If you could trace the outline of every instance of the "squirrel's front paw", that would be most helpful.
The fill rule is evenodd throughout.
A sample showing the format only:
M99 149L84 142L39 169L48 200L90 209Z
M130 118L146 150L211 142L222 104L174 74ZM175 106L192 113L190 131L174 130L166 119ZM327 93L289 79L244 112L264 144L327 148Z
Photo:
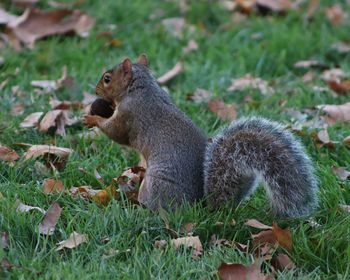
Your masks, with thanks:
M84 125L90 128L97 126L98 126L98 123L101 118L99 116L93 115L86 115L83 117L83 121Z

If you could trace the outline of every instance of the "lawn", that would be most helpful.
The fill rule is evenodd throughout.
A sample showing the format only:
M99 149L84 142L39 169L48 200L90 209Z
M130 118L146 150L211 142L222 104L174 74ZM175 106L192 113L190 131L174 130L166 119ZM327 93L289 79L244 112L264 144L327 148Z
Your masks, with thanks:
M221 263L240 263L248 265L254 262L255 254L226 246L213 246L210 242L212 236L251 245L251 235L260 231L243 224L249 219L256 219L268 225L277 219L270 212L264 190L260 188L249 200L235 209L226 206L214 213L201 204L186 205L174 213L156 214L126 201L113 201L102 207L93 202L62 193L45 194L42 189L43 181L48 178L61 179L66 189L86 185L99 189L107 187L96 179L93 171L98 170L105 182L109 182L125 169L138 163L138 155L133 151L114 143L104 135L91 139L82 139L77 135L89 130L81 124L66 128L67 137L21 128L20 124L27 115L34 112L51 110L50 99L82 101L84 92L94 93L94 88L104 70L121 62L127 56L135 61L140 53L146 53L156 77L164 74L179 61L183 61L184 71L165 84L174 101L200 127L211 137L229 122L221 120L209 110L207 102L194 103L188 100L188 95L201 88L212 92L214 97L236 105L238 117L260 115L289 125L293 122L286 109L305 110L323 104L344 104L349 96L335 94L320 77L323 70L313 68L316 78L310 82L305 82L302 77L308 70L298 69L293 66L297 61L313 59L320 61L329 68L339 67L346 73L350 73L350 52L341 54L331 48L333 43L349 40L349 18L335 26L325 17L324 8L340 2L344 11L350 12L350 5L344 1L321 1L311 20L307 18L307 3L302 4L300 10L292 10L280 15L275 14L264 16L253 14L242 20L232 19L233 14L216 1L189 1L186 12L176 1L132 1L110 0L102 1L82 0L70 5L96 18L96 23L86 38L75 36L53 36L36 42L33 49L24 48L18 53L8 46L0 50L4 62L0 67L0 143L14 149L21 157L28 148L15 143L48 144L74 149L64 169L43 171L36 162L41 159L26 160L22 157L13 164L0 160L0 232L8 232L10 241L9 249L0 249L0 259L6 257L15 267L9 270L0 268L0 279L207 279L218 277L217 270ZM332 171L332 165L350 169L350 153L342 141L350 132L349 123L343 122L328 127L330 138L339 143L320 146L313 137L320 129L305 127L298 133L315 165L320 187L319 206L311 218L317 222L316 226L304 219L277 221L282 228L290 228L293 240L293 248L289 253L280 247L276 250L289 254L296 268L276 273L279 279L350 279L350 214L339 209L339 204L350 204L350 180L341 181ZM153 245L155 241L173 239L164 225L167 218L172 229L182 236L181 225L185 223L195 223L193 234L198 235L203 245L203 255L197 259L192 258L191 249L176 249L170 245L161 250ZM44 215L38 211L23 213L16 211L16 200L26 204L48 209L53 202L58 202L63 210L53 235L40 235L36 230ZM256 89L231 92L227 90L233 79L249 74L267 81L274 90L273 94L263 95ZM54 80L60 78L64 65L75 81L74 86L39 95L31 84L32 80ZM89 241L75 248L56 251L58 242L67 238L74 231L87 235ZM162 24L162 19L183 17L188 25L194 25L177 37ZM199 48L185 55L183 49L191 38L197 42ZM17 15L22 12L9 1L5 1L3 8ZM15 104L24 104L24 113L15 116L10 112ZM37 5L44 10L54 9L43 0ZM271 267L269 261L265 261L263 267L267 272ZM75 116L82 116L82 110L74 110ZM110 32L109 37L101 36L101 32ZM110 238L108 242L100 241L106 237ZM315 86L325 89L316 91Z

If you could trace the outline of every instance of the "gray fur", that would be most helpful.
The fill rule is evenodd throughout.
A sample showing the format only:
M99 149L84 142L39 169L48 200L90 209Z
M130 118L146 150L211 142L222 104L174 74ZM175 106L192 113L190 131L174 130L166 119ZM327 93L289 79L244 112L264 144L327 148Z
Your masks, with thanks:
M204 168L205 179L204 192L210 205L216 207L230 200L237 204L254 191L257 182L254 178L261 176L265 183L271 206L277 215L281 217L307 216L317 206L317 182L312 164L301 145L289 131L279 124L262 118L243 118L233 123L213 139L207 147Z

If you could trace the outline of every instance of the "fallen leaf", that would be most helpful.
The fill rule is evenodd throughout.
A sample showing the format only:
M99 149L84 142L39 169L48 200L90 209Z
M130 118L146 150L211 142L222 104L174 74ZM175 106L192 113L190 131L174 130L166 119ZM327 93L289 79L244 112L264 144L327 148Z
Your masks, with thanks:
M82 102L76 101L60 101L56 99L52 99L50 100L50 104L52 108L52 109L56 110L57 109L63 110L76 109L81 109L85 106L84 105Z
M255 89L259 90L261 94L265 95L273 93L274 91L268 84L268 82L259 78L252 77L250 74L249 74L237 79L233 79L231 80L231 84L227 90L230 91L240 91L248 89Z
M158 83L162 85L166 83L172 79L183 71L183 63L181 62L177 62L174 67L166 73L162 75L162 76L157 79Z
M146 169L144 167L140 166L134 166L123 171L122 175L116 178L113 178L113 182L117 184L118 184L119 188L122 192L126 192L135 191L140 184L141 184L145 174Z
M171 244L176 248L174 249L178 249L182 246L189 247L194 249L192 254L193 258L196 258L202 255L203 249L202 244L198 236L187 236L189 237L184 237L173 239L171 240Z
M194 103L208 102L213 95L212 92L205 90L206 89L197 88L194 93L187 96L186 99L192 101L196 102Z
M329 69L322 72L321 79L327 82L333 81L337 83L340 83L342 78L346 75L345 74L342 69L338 68L331 68L333 69Z
M344 95L348 92L350 91L350 80L339 81L337 81L332 80L327 82L328 86L334 91L340 95Z
M18 19L18 17L9 13L4 10L5 9L0 8L0 24L9 24L7 23L12 22Z
M20 158L16 151L6 146L0 144L0 160L9 162L13 162Z
M1 232L1 241L0 245L1 244L0 248L5 249L7 250L9 247L9 233L7 232Z
M321 105L317 107L327 114L327 123L332 124L336 123L337 122L346 122L350 121L350 102L347 103L339 105Z
M350 205L341 205L343 204L339 205L340 209L344 211L345 212L350 213Z
M94 201L99 205L106 205L110 202L112 198L116 198L117 197L116 188L113 186L111 186L99 191L94 195L91 197L93 201Z
M23 104L14 104L16 105L12 106L11 111L11 115L14 116L18 116L23 114L24 110L24 108L25 108Z
M99 192L102 190L96 190L91 188L93 187L89 186L81 186L79 187L72 187L69 191L72 196L76 196L80 195L84 198L88 199L93 197L94 196Z
M290 251L292 250L292 240L291 233L289 229L281 229L276 222L273 222L272 230L280 246L281 246Z
M225 121L231 121L236 119L237 117L236 104L226 104L221 100L217 99L215 100L210 100L208 103L209 109L214 113L221 119Z
M36 112L27 116L20 125L21 128L27 128L38 127L40 118L42 117L43 113L44 112Z
M306 17L306 19L310 19L312 18L319 7L319 0L310 0L309 3L307 10Z
M279 271L290 270L296 268L295 264L292 261L287 254L280 253L275 257L273 257L271 261L272 265L275 269Z
M341 180L344 181L349 178L350 174L350 172L345 169L344 167L340 167L332 166L332 170L335 175Z
M61 214L62 209L57 202L56 202L51 205L51 206L47 211L43 220L39 225L38 230L40 234L47 235L53 235L55 230L55 227Z
M42 213L45 214L46 214L46 211L43 209L39 207L35 207L23 204L23 203L18 200L16 202L16 210L19 212L28 212L32 210L37 210Z
M63 66L62 71L62 77L57 80L37 80L31 81L31 85L35 87L37 87L43 90L42 94L43 93L50 93L60 89L64 87L70 87L74 84L74 80L72 77L68 76L68 73L67 66Z
M184 54L187 54L198 49L198 45L196 41L192 39L188 42L188 43L186 47L184 47L182 51L183 51Z
M8 26L20 41L26 44L30 47L34 46L35 41L42 38L58 34L64 34L73 32L83 37L84 37L94 24L95 20L91 17L77 10L72 11L67 9L49 11L47 12L36 9L28 9L16 20L9 22Z
M63 181L52 179L45 179L43 185L43 192L46 194L52 193L52 192L56 191L60 192L64 190L64 186L62 182Z
M343 42L337 42L331 45L331 49L335 50L336 51L341 54L346 54L350 52L350 44Z
M343 139L343 143L347 146L350 147L350 135L348 136L347 137Z
M70 154L72 150L68 148L59 147L50 145L32 145L27 151L25 154L25 159L35 158L41 156L48 154L51 154L56 156L63 160L67 158Z
M183 224L182 224L180 229L181 231L182 232L188 235L192 235L193 233L193 232L195 225L194 223L185 223Z
M67 240L60 241L60 242L56 244L59 245L56 251L63 250L61 249L67 248L72 249L83 243L88 241L88 236L85 234L81 234L77 232L74 231L69 237Z
M156 240L154 244L155 247L159 249L165 248L167 244L167 241L165 240Z
M327 18L333 26L337 26L344 22L344 21L347 17L347 14L345 13L343 8L338 4L337 4L330 7L325 8L325 13Z
M278 243L277 239L272 230L264 230L266 231L262 231L257 234L253 234L252 236L253 240L253 245L256 249L256 247L260 247L261 245L270 244L274 246L275 245Z
M290 1L288 0L256 0L256 4L259 11L263 14L264 14L267 12L282 13L287 11L291 9L292 7L292 5Z
M323 69L328 67L323 63L319 61L315 60L302 60L304 61L299 61L294 64L294 67L297 68L301 68L305 69L310 68L316 68Z
M246 225L259 229L272 229L272 227L264 224L255 219L249 219L249 221L248 219L246 223L245 221L245 225Z
M220 245L231 247L234 245L233 242L226 239L218 239L216 235L214 233L211 237L210 241L210 245L215 246L222 246Z
M264 275L261 271L260 266L257 261L256 263L252 264L253 265L246 266L242 264L232 264L222 263L218 269L218 271L219 275L222 280L248 280L246 279L253 280L266 280L268 279L266 275Z

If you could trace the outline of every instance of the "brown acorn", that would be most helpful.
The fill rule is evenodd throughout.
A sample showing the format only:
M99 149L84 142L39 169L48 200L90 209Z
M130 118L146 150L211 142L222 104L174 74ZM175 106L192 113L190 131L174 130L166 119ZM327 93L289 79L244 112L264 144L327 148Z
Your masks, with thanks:
M113 104L109 102L104 100L105 99L97 98L91 105L90 114L92 115L96 115L100 116L104 118L108 118L112 116L114 112Z

